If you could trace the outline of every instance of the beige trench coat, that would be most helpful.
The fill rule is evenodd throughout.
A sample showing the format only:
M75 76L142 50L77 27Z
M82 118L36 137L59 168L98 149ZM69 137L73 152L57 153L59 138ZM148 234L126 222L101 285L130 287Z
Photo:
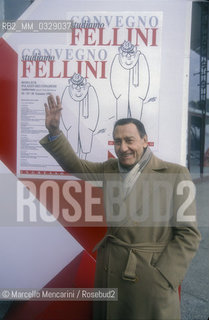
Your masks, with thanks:
M190 181L190 176L188 170L182 166L162 161L153 155L143 172L139 177L129 195L119 203L126 207L126 218L118 225L109 226L105 237L97 246L98 250L96 268L95 287L118 288L118 301L94 302L94 319L123 320L180 320L180 305L178 293L178 287L181 283L191 260L194 256L199 245L200 237L195 221L181 223L176 221L178 210L184 208L183 216L189 216L191 221L195 215L195 203L191 200L188 204L189 188L178 188L182 181ZM40 141L42 145L57 161L66 171L73 173L83 173L83 178L88 180L101 179L101 173L104 180L104 197L106 201L106 211L112 208L107 188L109 176L112 180L114 172L118 177L118 167L116 158L102 163L97 163L79 160L63 134L54 141L49 142L47 136ZM163 222L156 218L156 212L162 216L169 211L170 218ZM144 212L148 213L144 219L138 221L136 217L143 217ZM153 187L157 185L159 190L156 197ZM161 182L163 181L167 187L161 190ZM134 219L129 218L134 211ZM169 189L168 194L165 189Z

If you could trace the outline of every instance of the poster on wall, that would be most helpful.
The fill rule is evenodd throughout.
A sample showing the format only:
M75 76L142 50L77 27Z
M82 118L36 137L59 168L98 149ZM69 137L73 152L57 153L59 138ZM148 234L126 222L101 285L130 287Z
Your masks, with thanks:
M62 112L60 127L79 157L91 161L103 161L115 156L112 134L113 123L118 119L129 117L137 118L143 122L147 130L150 146L154 151L158 149L159 141L158 137L159 129L158 121L160 109L160 78L163 18L162 12L123 12L119 13L111 12L69 12L66 17L70 23L70 28L66 33L66 42L61 45L56 45L56 37L59 37L59 33L55 33L55 40L53 45L45 43L33 45L21 44L18 49L18 104L17 167L17 174L21 176L34 175L38 177L49 175L53 177L63 177L67 175L49 154L40 146L39 141L47 132L45 125L45 113L44 104L47 100L48 95L60 96L62 104Z

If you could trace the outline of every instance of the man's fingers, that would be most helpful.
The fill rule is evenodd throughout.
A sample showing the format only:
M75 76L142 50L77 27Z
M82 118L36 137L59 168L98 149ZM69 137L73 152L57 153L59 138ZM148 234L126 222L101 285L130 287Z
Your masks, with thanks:
M49 95L47 98L49 108L50 110L52 106L51 105L51 100Z
M59 96L56 96L57 105L61 105L61 101Z
M61 101L59 96L56 96L56 99L58 110L59 111L63 110L62 109Z
M61 101L59 96L56 96L56 102L52 94L50 94L47 99L48 101L48 105L49 109L55 109L55 111L60 111L62 110ZM59 110L56 110L57 109Z
M48 103L44 103L45 109L45 114L48 115L49 113L49 108L47 104Z
M53 108L57 107L56 106L56 103L54 98L52 94L51 93L48 97L48 104L50 109Z

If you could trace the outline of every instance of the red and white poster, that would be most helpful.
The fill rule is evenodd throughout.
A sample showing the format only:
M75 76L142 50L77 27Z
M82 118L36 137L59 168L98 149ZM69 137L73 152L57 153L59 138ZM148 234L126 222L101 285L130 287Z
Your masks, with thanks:
M28 174L63 176L63 171L46 151L40 146L39 141L47 132L44 120L45 114L44 103L50 93L60 96L63 109L60 127L73 147L78 156L84 159L95 161L106 161L109 152L114 155L112 136L113 123L119 118L132 117L139 119L145 124L149 138L150 145L154 150L158 150L159 100L161 55L163 18L161 12L99 12L72 12L67 14L67 18L71 25L69 29L65 34L65 43L56 45L56 38L53 45L46 42L33 45L21 44L18 49L18 113L17 174L24 176Z

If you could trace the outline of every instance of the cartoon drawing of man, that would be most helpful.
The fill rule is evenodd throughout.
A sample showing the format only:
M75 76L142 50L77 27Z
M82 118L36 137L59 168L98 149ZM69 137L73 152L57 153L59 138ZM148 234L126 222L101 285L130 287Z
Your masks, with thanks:
M62 113L61 123L61 127L67 138L70 140L74 150L78 155L81 159L86 159L87 155L91 150L93 139L93 134L97 126L98 121L99 117L99 103L97 94L94 88L91 84L87 82L85 78L80 75L75 73L68 81L69 85L65 88L61 98L63 108Z
M125 41L119 48L119 54L116 54L112 62L110 74L110 81L112 90L114 95L116 99L116 119L124 118L129 117L133 117L138 119L142 119L143 103L148 93L149 87L150 76L149 67L145 55L140 52L130 41Z

